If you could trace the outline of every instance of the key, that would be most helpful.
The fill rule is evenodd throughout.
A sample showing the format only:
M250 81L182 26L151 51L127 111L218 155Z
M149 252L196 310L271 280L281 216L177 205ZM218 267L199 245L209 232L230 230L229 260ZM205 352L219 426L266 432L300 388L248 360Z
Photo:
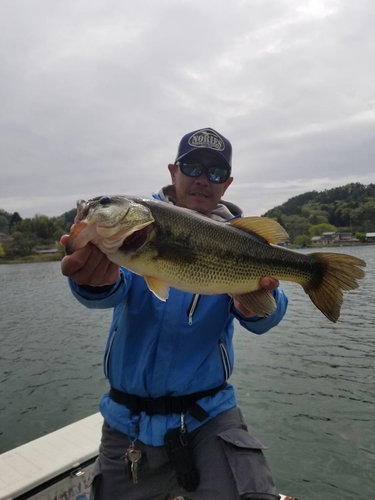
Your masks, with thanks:
M138 483L138 463L142 456L142 452L140 450L136 450L134 447L134 443L132 443L132 446L128 448L127 453L127 458L130 463L130 470L134 485Z
M138 461L134 462L132 462L131 467L131 471L134 485L138 483Z
M132 472L131 467L132 463L129 459L127 454L123 457L125 460L127 474L129 479L132 479Z
M122 458L126 459L125 460L126 467L127 473L129 479L132 479L132 462L129 457L129 454L131 450L134 450L134 442L132 442L130 446L128 448L125 454Z

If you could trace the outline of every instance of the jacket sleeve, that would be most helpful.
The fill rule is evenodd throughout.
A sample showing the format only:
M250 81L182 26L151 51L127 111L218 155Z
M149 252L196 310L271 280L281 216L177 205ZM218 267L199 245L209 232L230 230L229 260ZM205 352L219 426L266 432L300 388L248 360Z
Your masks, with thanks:
M69 284L72 292L75 297L80 303L89 308L98 309L113 308L115 307L124 300L130 288L132 280L132 273L125 269L120 268L120 276L116 283L112 286L96 287L78 285L75 281L69 278Z
M275 311L270 316L266 317L253 316L248 318L235 308L233 300L231 302L230 309L232 313L239 321L242 326L249 331L257 334L261 334L265 333L272 328L278 325L281 320L285 315L288 303L288 300L282 288L280 286L272 292L274 296L277 306Z

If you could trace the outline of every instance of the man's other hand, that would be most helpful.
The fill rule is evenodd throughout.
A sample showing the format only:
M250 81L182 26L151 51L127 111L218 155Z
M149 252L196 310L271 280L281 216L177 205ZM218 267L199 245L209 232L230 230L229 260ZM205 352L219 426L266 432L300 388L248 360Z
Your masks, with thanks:
M279 281L275 279L269 277L265 277L260 279L260 286L265 289L271 291L276 289L279 285ZM252 317L257 315L253 313L253 312L246 308L236 300L234 298L234 304L235 308L239 311L246 317Z
M61 264L61 269L63 275L73 279L79 285L101 286L114 284L120 276L120 270L119 266L111 262L104 253L99 250L95 245L87 244L86 246L63 258ZM61 237L60 242L65 248L69 235L65 235Z

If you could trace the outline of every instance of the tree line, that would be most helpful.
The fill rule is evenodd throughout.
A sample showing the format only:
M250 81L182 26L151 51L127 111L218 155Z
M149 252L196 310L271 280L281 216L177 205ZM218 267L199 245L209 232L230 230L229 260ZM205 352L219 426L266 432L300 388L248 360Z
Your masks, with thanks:
M63 251L59 246L59 242L62 235L68 233L76 215L76 209L73 209L57 217L50 217L41 214L37 214L32 218L27 218L23 219L18 212L9 213L0 208L0 257L11 259L31 255L39 250L48 249L57 245L59 250Z
M326 190L322 192L312 191L290 198L287 202L268 211L263 215L278 221L287 231L290 237L290 241L298 245L308 245L311 241L312 236L317 236L326 231L350 232L360 240L364 240L366 233L375 231L375 184L364 185L359 183L352 183L344 186Z
M290 237L290 242L302 246L309 245L313 236L319 235L326 231L350 232L362 241L367 232L375 232L375 184L370 184L366 186L359 183L354 183L321 192L313 191L291 198L287 202L268 211L263 215L278 221L287 231ZM49 217L45 215L38 214L31 218L22 219L18 212L10 213L0 209L0 257L10 259L30 255L39 250L48 248L57 245L62 235L68 233L76 215L75 208L57 217Z

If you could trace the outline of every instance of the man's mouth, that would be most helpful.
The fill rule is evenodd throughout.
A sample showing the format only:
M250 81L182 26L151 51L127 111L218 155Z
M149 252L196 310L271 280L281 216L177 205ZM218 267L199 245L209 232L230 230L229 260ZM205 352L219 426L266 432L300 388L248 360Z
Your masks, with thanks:
M190 192L192 193L188 193L192 196L204 198L208 198L208 195L204 193L196 192Z

